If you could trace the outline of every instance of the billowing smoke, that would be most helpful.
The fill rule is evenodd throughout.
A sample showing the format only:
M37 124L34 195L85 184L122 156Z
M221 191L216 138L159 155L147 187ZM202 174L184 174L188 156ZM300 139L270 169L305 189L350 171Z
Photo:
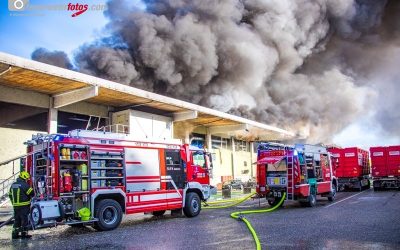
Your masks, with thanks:
M400 61L400 1L383 1L363 0L365 1L355 1L354 6L356 10L356 14L350 21L351 26L347 26L346 29L339 29L330 39L326 46L325 50L310 57L307 61L302 70L307 74L318 71L325 71L330 68L337 66L345 74L352 78L355 85L374 90L367 100L369 105L364 106L360 117L365 116L372 115L375 123L375 127L380 128L384 136L393 137L400 141L400 127L396 124L400 124L400 114L397 110L400 105L400 98L397 97L400 90L400 72L398 68ZM357 97L361 93L356 93Z
M73 69L73 66L68 57L66 53L62 51L48 51L47 49L43 48L39 48L32 52L31 57L34 60L41 62L68 69Z
M396 1L356 0L223 0L219 1L211 0L194 1L190 0L144 0L147 7L144 11L131 6L128 1L110 0L106 14L110 21L107 27L112 35L81 47L74 60L80 71L213 108L296 131L311 142L320 141L329 142L332 136L370 110L376 110L376 121L390 134L399 134L400 115L394 111L399 103L397 82L400 78L400 74L396 67L400 61L399 40L399 5Z

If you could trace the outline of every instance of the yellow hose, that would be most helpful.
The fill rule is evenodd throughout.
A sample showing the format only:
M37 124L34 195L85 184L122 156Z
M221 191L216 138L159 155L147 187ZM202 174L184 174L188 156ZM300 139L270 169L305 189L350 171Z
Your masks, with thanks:
M241 199L239 199L235 202L234 203L222 206L203 206L203 209L219 209L232 207L237 205L245 201L255 194L255 192L254 192L250 194ZM213 204L218 204L217 202L213 202ZM227 203L225 202L218 202L221 203ZM209 203L205 203L206 205Z
M281 206L284 201L286 197L286 193L283 193L283 195L281 199L278 204L271 208L259 210L249 210L233 212L230 216L235 219L237 219L241 220L245 223L252 235L256 245L256 250L261 250L261 245L258 237L256 232L249 221L244 217L242 215L246 214L261 213L271 212L275 210ZM235 199L223 201L217 201L206 203L205 202L206 205L211 204L215 204L226 203L230 201L236 201L234 203L222 206L203 206L203 209L219 209L232 207L237 205L245 201L255 194L257 192L254 192L241 199Z
M212 201L207 201L206 205L207 204L218 204L225 203L234 202L239 200L242 198L237 198L235 199L220 200Z
M254 240L256 244L256 248L257 250L261 250L261 245L258 237L255 230L254 229L251 224L247 219L242 216L244 214L263 213L267 212L271 212L275 210L281 206L285 199L286 195L286 193L284 193L281 199L277 205L271 208L260 210L249 210L234 212L230 215L232 218L237 219L244 221L252 235Z

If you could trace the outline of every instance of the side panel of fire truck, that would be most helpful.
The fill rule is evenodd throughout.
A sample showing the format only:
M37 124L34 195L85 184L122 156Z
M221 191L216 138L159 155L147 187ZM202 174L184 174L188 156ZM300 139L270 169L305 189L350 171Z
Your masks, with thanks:
M164 150L159 149L125 148L126 172L127 213L150 212L155 211L170 210L182 207L182 199L184 179L179 179L179 174L174 174L167 186L166 172L166 161L168 161L168 172L170 173L176 169L175 171L181 173L182 166L179 161L174 164L172 159L173 153L169 151L169 155L166 159ZM180 189L176 185L175 181L177 181Z

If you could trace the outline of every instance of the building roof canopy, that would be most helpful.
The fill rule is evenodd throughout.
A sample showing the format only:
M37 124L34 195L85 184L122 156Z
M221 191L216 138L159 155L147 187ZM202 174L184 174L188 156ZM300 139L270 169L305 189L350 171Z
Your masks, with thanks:
M246 125L246 129L238 132L243 139L254 140L254 139L265 140L288 138L294 134L286 130L254 121L219 111L161 95L146 91L140 89L69 70L15 56L0 52L0 85L4 85L9 87L33 91L53 96L90 87L96 87L96 94L85 101L92 103L110 106L118 108L133 107L142 106L159 110L173 117L179 117L178 121L194 127L202 126L212 128L217 131L224 131L218 128L225 126L233 127L237 125Z

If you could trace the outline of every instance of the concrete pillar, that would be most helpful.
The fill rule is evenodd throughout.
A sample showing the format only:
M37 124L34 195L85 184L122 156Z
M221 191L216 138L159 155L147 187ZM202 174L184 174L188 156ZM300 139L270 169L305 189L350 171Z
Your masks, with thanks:
M205 137L206 142L206 146L208 151L211 152L212 148L212 142L211 133L209 129L207 129L206 138Z
M185 130L185 134L184 143L186 144L190 144L190 131L189 130Z
M50 98L50 103L48 117L48 132L49 134L53 134L57 133L58 117L58 110L54 108L53 107L53 98Z
M235 141L234 137L231 137L232 154L232 164L231 169L232 173L232 177L235 178L235 171L234 173L235 167L235 157L236 159L235 154Z

